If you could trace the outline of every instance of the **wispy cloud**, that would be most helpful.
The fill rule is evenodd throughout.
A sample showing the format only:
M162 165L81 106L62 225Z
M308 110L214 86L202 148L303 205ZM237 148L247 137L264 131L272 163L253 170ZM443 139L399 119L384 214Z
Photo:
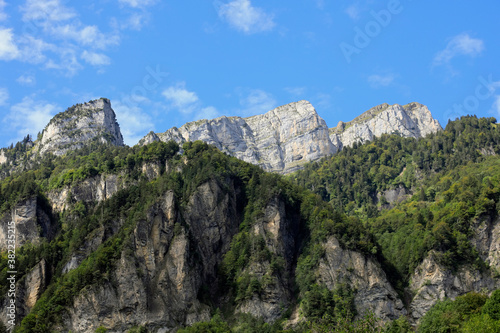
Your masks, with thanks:
M130 146L137 144L140 139L146 135L149 131L154 130L154 124L150 116L142 110L143 109L136 104L128 104L123 101L114 101L112 106L116 114L125 143ZM144 100L140 100L143 102L148 102Z
M294 97L303 98L304 94L305 95L307 88L305 87L287 87L283 89Z
M481 39L471 38L468 34L464 33L452 38L448 43L445 49L437 53L434 58L433 63L435 66L449 64L450 61L457 56L467 56L474 57L480 55L484 49L484 43Z
M345 9L345 13L353 20L355 20L359 19L361 11L361 8L358 2L349 6Z
M183 114L190 117L190 120L207 119L211 119L220 115L217 109L212 106L204 106L202 102L195 92L187 90L186 87L185 82L181 82L165 89L162 94L169 103L169 108L178 110Z
M4 0L0 0L0 21L6 20L8 16L7 15L4 10L4 9L6 5L5 1Z
M7 61L15 59L19 57L20 53L18 48L14 42L13 34L12 29L0 29L0 60L7 60Z
M195 92L189 91L185 88L185 82L181 82L176 85L169 87L162 92L162 94L171 104L171 106L177 109L183 113L189 113L193 112L199 100L198 96Z
M212 119L217 117L221 115L219 113L218 111L215 107L211 106L207 107L205 107L200 110L196 115L194 118L194 120L205 119Z
M97 25L87 24L81 20L81 16L75 9L68 6L61 0L27 0L19 7L24 25L22 34L11 29L0 29L0 60L10 61L15 60L36 64L40 64L45 68L58 70L69 76L73 75L84 68L85 63L94 66L105 66L111 64L111 59L104 52L111 46L120 45L120 34L123 27L111 24L110 30L104 31ZM134 19L125 25L139 30L142 25L142 19L146 14L143 7L156 3L156 0L122 0L124 4L138 9L129 9ZM0 0L0 18L5 1Z
M154 4L158 1L156 0L119 0L120 3L135 8L141 8L149 6Z
M6 105L6 103L9 97L9 94L7 88L0 88L0 106L2 106Z
M47 21L63 21L68 20L73 18L77 15L76 11L63 5L59 0L47 0L43 1L35 0L27 0L24 6L20 6L23 13L22 21L36 21L40 20Z
M367 80L371 87L374 88L378 88L390 86L394 81L396 77L396 75L391 73L382 75L376 74L374 74L369 76Z
M248 91L240 92L240 104L242 109L239 113L245 116L250 116L265 113L273 109L277 106L277 102L273 96L269 93L259 89L253 89Z
M21 102L16 104L11 107L10 112L4 120L4 123L8 123L9 128L14 129L19 137L16 138L12 138L12 141L18 141L28 134L34 136L44 128L59 109L57 105L40 100L36 100L30 96L26 96Z
M266 13L263 9L252 6L251 1L249 0L235 0L228 3L220 5L218 11L219 16L227 21L234 28L245 33L250 34L272 30L276 25L273 19L273 15Z
M22 85L28 86L32 86L36 84L36 80L35 76L31 75L22 75L16 79L16 83L17 82Z
M94 66L100 66L109 65L111 62L110 58L104 54L92 52L85 50L82 54L81 56L83 60L90 64Z

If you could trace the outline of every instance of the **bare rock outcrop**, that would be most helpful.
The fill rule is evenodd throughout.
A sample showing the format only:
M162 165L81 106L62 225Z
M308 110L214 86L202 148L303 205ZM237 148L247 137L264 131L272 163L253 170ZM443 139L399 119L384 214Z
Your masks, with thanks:
M407 137L419 138L438 131L442 130L438 121L433 118L427 107L419 103L414 102L403 106L398 104L390 105L386 103L376 106L362 114L353 120L347 123L341 122L334 128L330 129L330 140L340 149L345 146L351 146L356 142L363 143L383 134L391 134L395 133Z
M6 251L8 247L8 240L13 238L8 235L15 235L15 248L20 247L27 243L40 244L42 237L48 238L52 237L55 231L51 221L46 211L41 206L38 197L32 197L19 202L6 212L0 219L0 251Z
M76 105L56 115L43 130L41 139L35 142L35 150L42 154L50 152L56 155L64 155L67 151L80 148L95 140L102 143L109 143L118 146L124 146L123 138L114 112L108 99L102 98L85 103Z
M367 313L368 311L373 313L384 321L397 319L402 315L406 315L406 310L398 295L391 285L388 281L385 273L377 262L358 252L343 249L336 238L332 237L324 244L325 252L325 256L321 259L317 273L318 277L318 281L325 285L332 291L339 283L348 284L355 292L355 303L356 309L360 315Z

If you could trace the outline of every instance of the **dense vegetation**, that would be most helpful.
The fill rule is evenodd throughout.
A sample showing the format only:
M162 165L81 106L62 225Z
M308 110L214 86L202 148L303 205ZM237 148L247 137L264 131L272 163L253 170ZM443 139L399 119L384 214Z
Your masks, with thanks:
M367 227L376 238L387 264L385 268L397 277L399 290L404 287L415 268L430 251L434 250L438 260L447 267L455 269L464 264L471 264L480 270L486 267L469 241L475 224L482 219L496 217L500 207L500 165L498 155L500 151L500 129L494 118L478 118L470 116L453 122L449 122L445 130L418 140L392 135L385 135L366 144L346 148L335 156L313 163L290 177L294 182L307 187L319 194L334 207L349 215L361 217ZM384 196L385 191L392 188L401 188L410 193L402 203L389 203Z
M472 292L458 297L453 301L448 299L439 302L430 309L422 319L421 323L418 328L418 333L451 332L500 332L500 290L496 290L490 297L484 294Z
M83 148L59 157L48 155L33 160L28 158L32 144L29 137L6 151L8 159L18 164L3 164L0 169L0 217L25 199L36 198L57 229L54 237L45 239L41 244L27 244L17 251L17 267L19 280L43 258L51 269L49 285L29 315L25 317L17 332L48 332L62 320L65 310L83 289L104 283L114 283L112 272L118 259L133 252L129 239L137 222L145 218L148 210L167 190L175 191L176 205L182 211L200 185L212 180L229 192L231 182L241 190L238 204L241 211L239 228L219 268L220 287L230 296L222 303L203 300L214 309L220 305L224 309L215 312L210 321L184 328L179 332L405 332L411 329L404 317L383 326L372 314L358 314L354 305L355 290L349 284L339 284L332 291L317 282L316 270L325 253L323 244L334 235L343 247L360 252L381 263L391 281L402 295L416 268L431 251L440 263L453 270L465 264L480 270L488 269L470 241L477 223L497 217L500 208L500 128L493 118L464 117L449 123L444 131L419 140L386 135L366 144L346 148L335 156L307 165L304 170L288 177L267 173L257 167L229 156L200 141L185 143L181 149L175 142L157 142L141 147L115 147L94 142ZM475 327L499 328L497 309L500 296L499 291L490 298L481 294L469 294L452 301L439 302L424 318L418 331L427 332L438 323L444 332L462 331L471 333ZM234 308L255 297L260 297L278 278L289 283L301 312L308 319L293 329L283 328L290 311L272 325L251 316L234 314ZM288 216L295 219L299 231L298 250L292 261L271 251L265 238L252 232L254 226L263 218L266 207L276 198L284 203ZM48 192L73 187L91 178L110 174L118 175L125 187L103 202L78 202L69 198L66 211L54 213L46 197ZM97 250L88 255L76 269L63 275L63 266L82 245L100 231L106 237ZM401 187L407 194L402 202L388 202L385 191ZM159 175L153 179L142 172L145 162L158 166ZM5 281L7 274L6 253L1 253L0 281ZM254 274L247 268L256 263L269 268L263 276ZM2 283L0 293L4 296L7 289ZM214 297L212 293L202 294L201 298ZM177 225L188 232L186 225Z
M376 215L377 193L383 193L386 189L400 186L416 191L434 174L446 172L469 162L481 162L489 155L500 154L500 129L495 118L478 118L474 116L468 116L456 121L450 121L444 131L429 135L422 139L405 138L397 135L385 135L363 145L356 144L352 147L346 147L336 155L306 165L304 169L289 177L298 184L318 193L335 207L351 215L355 214L369 217Z

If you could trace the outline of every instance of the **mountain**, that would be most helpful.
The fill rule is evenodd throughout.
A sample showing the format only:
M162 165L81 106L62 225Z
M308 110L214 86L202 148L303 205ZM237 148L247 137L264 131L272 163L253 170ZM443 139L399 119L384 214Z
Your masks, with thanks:
M41 137L35 146L35 151L44 154L48 152L58 155L62 155L68 151L80 148L92 141L97 141L103 143L109 143L118 146L124 146L123 138L114 112L108 99L102 98L81 104L77 104L60 113L53 117L49 123L41 133Z
M102 325L114 332L122 332L140 325L152 331L164 331L210 319L214 308L224 308L227 315L248 314L272 324L288 312L299 313L298 292L312 306L303 311L312 319L324 316L354 318L355 314L370 311L387 321L405 314L406 310L377 259L375 245L360 223L338 214L318 197L275 174L266 173L258 167L228 156L200 141L184 144L182 155L178 154L179 147L172 143L155 142L143 147L121 147L103 146L90 152L75 151L56 158L46 157L40 169L2 181L2 224L16 226L20 241L17 245L17 306L20 323L19 332L54 330L62 332L93 332ZM320 295L329 295L329 303L338 305L329 309L314 305ZM2 312L8 307L7 286L2 284ZM7 279L6 260L1 260L0 278ZM342 295L344 301L334 301Z
M169 332L237 331L266 332L354 331L367 326L385 325L393 331L407 332L416 327L423 332L441 308L451 309L447 299L454 299L460 311L470 311L450 324L451 331L467 320L497 320L482 313L481 304L496 304L495 290L500 289L500 242L500 127L494 118L465 117L448 123L443 131L421 104L382 106L371 110L344 127L331 131L307 102L292 103L264 115L247 118L220 118L195 122L159 135L150 133L140 146L124 146L109 101L102 99L70 108L57 116L34 143L29 136L15 146L2 151L6 160L0 167L4 175L0 180L0 281L9 281L15 268L15 284L0 282L0 311L6 314L13 298L16 305L16 332ZM301 169L287 176L266 172L259 166L230 155L235 146L279 170ZM315 162L295 165L290 160L301 148L309 159L319 151L330 151L330 156ZM307 143L321 137L329 143L332 134L345 142L340 146L315 144L307 151ZM9 237L15 228L15 264L9 263ZM5 316L0 316L0 333L8 323ZM438 320L457 318L445 312ZM267 148L273 158L258 155ZM196 139L224 144L221 148ZM15 298L8 294L14 284ZM238 146L230 140L240 136Z
M188 123L178 128L174 127L163 133L150 133L141 140L139 144L147 144L152 142L173 140L181 144L187 141L200 140L213 145L222 151L250 163L258 165L267 171L285 174L298 170L306 163L334 154L345 146L350 146L355 142L365 142L383 134L398 133L403 136L418 138L442 130L437 120L433 118L428 108L418 103L412 103L404 106L383 104L371 109L349 123L340 122L336 128L328 129L326 123L317 113L313 106L308 101L300 101L278 107L264 114L245 118L224 116L211 120L201 120Z
M330 129L330 138L332 142L339 150L346 146L352 146L355 142L362 143L373 140L374 137L378 137L384 134L398 134L405 137L419 138L442 130L441 126L438 121L434 119L426 106L418 103L411 103L404 106L396 104L392 105L385 103L372 108L350 122L345 123L341 121L335 128Z

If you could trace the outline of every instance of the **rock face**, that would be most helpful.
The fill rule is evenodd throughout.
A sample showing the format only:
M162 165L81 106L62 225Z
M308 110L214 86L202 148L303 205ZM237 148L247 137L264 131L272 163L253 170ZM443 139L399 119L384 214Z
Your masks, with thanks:
M7 158L5 154L5 151L2 149L0 149L0 165L5 163L7 162Z
M356 142L363 143L383 134L390 134L397 133L405 137L411 137L418 138L442 130L438 121L434 119L426 106L418 103L411 103L404 106L384 104L374 107L348 123L341 122L334 128L330 129L330 138L333 144L340 149L345 146L350 146Z
M222 151L230 154L247 162L261 166L264 170L284 173L288 173L298 169L304 163L318 159L336 152L328 137L328 129L325 122L316 112L313 106L308 101L300 101L276 108L263 115L259 115L246 118L234 117L222 117L211 120L204 120L188 123L179 128L173 128L158 134L150 133L139 143L144 144L158 140L165 141L174 140L181 144L186 141L201 140L215 146Z
M58 331L93 332L102 325L108 328L110 332L123 332L135 325L145 326L152 331L169 332L182 325L188 325L210 318L210 305L202 303L205 298L224 303L229 298L227 287L221 280L219 269L225 254L230 248L231 242L238 231L244 216L240 206L243 194L242 189L232 180L228 179L222 183L212 179L200 185L189 198L184 206L180 205L172 190L168 191L149 208L145 218L137 223L129 243L123 250L109 281L83 290L75 299ZM300 214L289 207L279 194L268 202L260 218L256 220L249 232L260 237L271 253L283 259L283 268L272 270L269 260L251 259L241 275L249 274L263 283L259 293L240 302L235 312L248 313L262 318L268 322L273 322L282 316L287 309L294 304L294 271L298 254L301 247ZM373 262L357 252L343 250L335 239L325 244L327 254L319 270L320 282L332 289L340 279L349 279L357 289L356 304L359 311L371 310L385 319L396 318L405 313L401 302L388 283L384 272Z
M0 218L0 251L4 251L7 250L8 246L9 235L14 234L15 236L15 247L17 248L22 246L28 242L38 245L43 237L50 239L53 235L54 231L50 218L40 205L37 198L35 197L24 200L18 203ZM8 230L10 226L13 227L14 232Z
M433 118L427 107L417 103L412 103L405 106L383 104L368 111L349 123L340 122L337 127L329 130L325 122L317 113L312 105L305 100L278 107L265 114L245 118L224 116L211 120L202 120L188 123L179 128L174 127L163 133L149 133L138 143L143 145L156 141L165 141L173 140L181 144L187 141L201 140L215 146L219 149L244 161L261 166L264 170L286 174L300 169L303 164L335 153L343 147L352 145L354 142L370 140L375 136L394 133L417 138L441 130L439 123Z
M41 139L36 144L36 148L40 154L50 152L56 155L62 155L68 151L80 148L94 140L104 143L109 143L119 146L124 146L123 140L118 123L116 121L116 116L108 99L102 98L82 104L78 104L61 113L57 114L44 129Z
M447 298L454 299L458 296L473 291L480 292L485 291L492 291L499 288L498 280L494 279L490 271L482 272L472 267L462 267L455 272L442 266L435 258L435 254L431 252L416 269L410 284L410 289L414 295L410 305L411 318L416 322L435 304L440 300Z
M500 282L498 278L498 273L500 270L500 218L493 219L489 216L484 216L476 220L472 228L475 232L471 242L475 247L481 258L489 265L489 269L482 271L470 266L462 266L457 271L453 271L442 266L436 258L436 254L432 251L416 269L414 274L411 278L410 286L410 290L414 296L410 303L410 311L412 319L416 322L439 300L443 300L446 298L454 299L458 296L471 291L482 292L486 291L490 292L496 289L500 288Z
M356 291L355 298L355 305L358 313L363 314L369 311L373 313L379 318L386 320L394 320L407 313L402 302L396 292L388 281L385 273L377 263L371 259L357 252L342 249L339 244L338 240L332 237L328 240L324 246L325 250L325 256L321 259L317 274L320 282L325 285L331 290L335 288L338 283L347 283Z

